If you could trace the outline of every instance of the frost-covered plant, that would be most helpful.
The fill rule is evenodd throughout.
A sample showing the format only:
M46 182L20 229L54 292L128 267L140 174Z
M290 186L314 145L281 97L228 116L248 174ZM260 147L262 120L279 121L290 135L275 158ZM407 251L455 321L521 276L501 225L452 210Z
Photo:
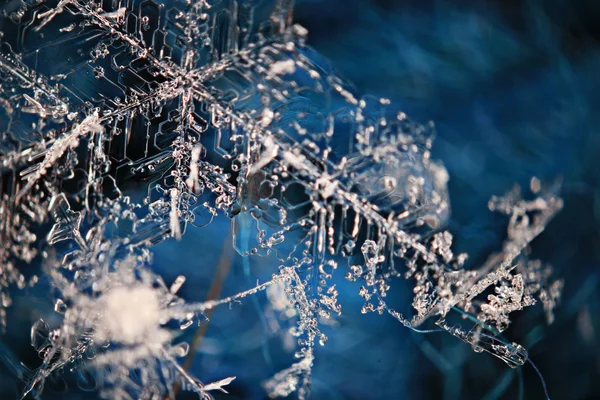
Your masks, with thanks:
M13 260L44 262L45 275L59 300L56 309L63 314L61 326L51 329L42 321L33 327L33 343L44 359L24 393L39 393L46 378L68 366L77 370L87 382L92 369L106 398L173 398L180 381L203 397L230 382L230 378L205 386L190 375L175 359L188 351L168 324L175 321L187 326L205 310L237 300L267 288L284 288L275 304L297 323L290 333L298 338L297 361L263 384L271 398L297 392L300 398L308 397L315 344L328 341L319 324L342 311L332 273L339 268L348 280L360 282L359 295L365 300L362 312L388 313L413 330L432 317L437 326L473 346L474 351L488 351L514 368L528 361L525 349L498 336L509 325L509 314L541 300L550 321L562 284L550 281L550 270L527 258L527 247L562 206L557 186L543 188L535 178L530 186L537 198L526 202L516 191L490 201L490 208L510 215L508 237L501 252L490 257L480 268L464 269L465 255L451 252L452 235L443 229L449 215L448 175L442 163L431 160L434 127L415 124L383 98L360 96L305 44L307 30L292 22L292 1L278 0L272 2L191 0L165 2L64 0L20 3L16 8L4 7L0 59L0 103L4 112L0 157L2 164L0 286L27 284ZM232 219L233 245L242 256L272 255L280 261L271 280L226 299L188 305L175 295L184 278L169 288L148 266L150 246L170 238L179 239L191 225L201 227L221 212ZM397 279L413 282L412 312L398 310L386 300ZM470 325L470 330L450 320L455 315ZM10 302L3 292L3 306Z

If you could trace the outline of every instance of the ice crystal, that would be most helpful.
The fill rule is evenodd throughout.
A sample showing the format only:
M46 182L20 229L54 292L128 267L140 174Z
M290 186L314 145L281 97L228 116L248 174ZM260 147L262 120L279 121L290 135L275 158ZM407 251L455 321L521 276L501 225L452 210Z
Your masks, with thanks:
M296 324L289 332L297 338L296 362L263 384L271 398L297 392L300 398L308 397L315 344L328 341L320 326L343 311L332 276L337 270L349 280L360 282L359 294L364 300L363 312L388 313L413 330L432 317L441 329L515 367L527 361L526 351L497 337L509 324L509 314L541 300L550 322L562 283L551 281L549 268L527 258L527 247L562 206L555 186L544 188L533 179L534 201L523 200L517 190L490 201L490 209L509 215L508 237L501 251L478 268L464 269L466 255L452 253L452 235L443 229L449 215L448 175L441 162L430 160L434 128L412 122L386 99L358 95L305 45L307 30L292 22L292 1L280 0L271 2L198 0L158 2L133 0L117 1L53 0L13 2L2 9L0 67L0 105L3 109L1 146L0 257L2 287L28 284L17 265L43 259L45 273L57 295L62 324L52 329L42 320L32 328L32 343L44 359L24 393L40 393L45 379L68 366L77 369L88 386L96 375L103 396L113 399L171 397L177 384L207 398L209 390L222 390L232 377L204 386L176 361L188 351L168 324L175 320L185 329L206 310L235 301L267 288L275 311ZM191 226L202 227L220 213L233 219L233 245L241 255L273 255L280 260L272 280L228 298L189 305L175 295L184 278L169 287L148 268L150 246L169 238L180 239ZM413 309L400 312L385 300L396 279L413 281ZM453 312L470 322L472 330L448 322ZM10 306L8 294L2 291L2 306Z

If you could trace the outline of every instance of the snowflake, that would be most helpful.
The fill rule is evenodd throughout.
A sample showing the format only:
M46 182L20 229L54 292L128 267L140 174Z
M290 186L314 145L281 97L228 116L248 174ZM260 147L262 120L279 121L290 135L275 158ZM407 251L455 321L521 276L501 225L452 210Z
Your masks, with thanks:
M275 310L296 321L290 333L297 338L299 360L263 384L270 396L308 396L315 344L328 341L319 325L343 312L331 277L343 262L346 279L361 282L362 312L388 313L413 330L434 316L437 326L482 351L490 352L514 368L528 361L525 349L497 337L509 325L509 314L541 300L550 322L562 283L550 281L550 271L525 257L528 245L562 207L557 185L545 188L535 179L530 186L538 198L525 202L516 191L490 201L490 209L509 214L508 238L502 250L477 269L464 269L466 255L451 252L452 235L442 229L449 216L448 173L440 162L431 160L434 128L414 123L383 98L359 96L305 45L307 30L292 22L292 2L216 1L106 1L63 0L42 2L25 1L3 8L0 62L0 104L7 118L3 120L0 159L2 163L0 287L27 285L14 261L45 260L45 272L60 301L56 308L63 313L62 325L52 331L43 321L35 324L32 337L44 360L24 392L39 394L46 378L69 365L85 371L94 366L103 382L101 392L108 398L152 398L158 395L174 398L179 379L202 397L230 382L231 377L207 386L192 378L175 358L186 354L187 345L172 345L176 337L166 324L173 319L186 325L207 310L269 288ZM175 296L180 282L170 289L147 266L150 246L169 238L180 239L190 226L203 227L221 212L232 219L235 249L242 255L274 255L282 263L271 280L229 298L188 305ZM414 280L413 316L397 311L385 301L395 279ZM469 330L448 322L453 314L466 318L475 326ZM99 354L90 363L82 360L89 350ZM2 305L9 306L8 294L2 292Z

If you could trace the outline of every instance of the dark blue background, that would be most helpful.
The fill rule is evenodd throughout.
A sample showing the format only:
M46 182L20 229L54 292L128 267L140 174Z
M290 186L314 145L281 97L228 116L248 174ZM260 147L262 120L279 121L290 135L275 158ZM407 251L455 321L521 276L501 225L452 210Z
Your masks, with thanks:
M539 308L522 312L507 332L508 338L525 345L542 372L553 399L600 398L599 300L598 283L600 247L600 136L598 130L600 53L598 45L600 4L593 1L359 1L303 1L297 8L296 19L310 30L309 42L362 91L389 97L419 121L434 120L439 131L433 150L434 158L442 159L450 175L449 185L453 216L450 229L455 234L457 249L470 252L470 262L476 265L501 244L505 221L485 209L489 195L502 193L516 182L524 186L532 175L548 181L562 175L565 208L534 244L533 255L554 265L557 275L565 280L564 297L553 326L545 327ZM366 379L365 398L488 398L507 370L500 362L485 355L467 354L469 349L432 336L415 338L389 327L385 335L373 339L384 346L387 335L394 335L399 344L388 349L406 364L380 364L381 370ZM427 357L428 347L421 340L444 346L443 354L452 366L444 373ZM542 398L541 386L531 367L523 368L526 398ZM518 398L517 376L505 392L494 392L501 398ZM349 380L358 379L360 362L347 366ZM376 350L366 341L358 351L365 359ZM346 396L360 398L349 390Z

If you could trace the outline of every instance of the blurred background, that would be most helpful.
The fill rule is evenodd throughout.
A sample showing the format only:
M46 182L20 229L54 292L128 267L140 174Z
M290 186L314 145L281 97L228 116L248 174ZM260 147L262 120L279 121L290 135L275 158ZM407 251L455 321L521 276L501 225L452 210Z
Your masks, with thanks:
M533 175L546 182L562 177L564 208L534 243L531 255L553 265L556 277L564 279L564 293L553 324L547 327L541 306L533 306L517 315L505 336L524 346L544 377L551 399L600 399L600 142L600 5L599 1L539 0L470 1L398 0L296 0L295 21L309 30L308 44L330 61L344 79L354 83L359 93L368 93L389 98L415 121L434 121L438 129L432 156L444 163L448 171L452 217L449 228L455 237L455 252L469 252L468 265L478 265L500 248L505 235L506 218L488 211L489 196L503 194L516 183L526 187ZM545 397L540 379L530 365L513 370L491 355L474 353L470 347L445 334L419 335L405 328L390 316L361 315L362 300L357 294L358 286L344 281L340 272L336 278L344 314L324 329L331 340L317 349L312 388L313 399L519 399L541 399ZM259 383L295 361L285 321L272 326L265 293L234 307L215 310L190 369L206 383L234 375L238 377L229 387L229 399L260 399L266 397ZM231 248L230 221L222 216L203 229L189 229L181 242L167 241L155 247L154 267L170 284L179 273L188 276L180 294L188 301L204 301L220 264L227 264L229 270L221 285L221 296L233 294L274 273L273 259L250 258L251 278L244 276L242 258ZM14 305L9 310L9 329L1 342L30 366L36 365L37 356L29 346L30 322L51 311L44 296L22 291L14 294ZM67 389L62 382L50 386L43 399L92 399L96 396L73 387L66 375ZM20 385L5 363L0 369L0 399L16 399ZM177 399L193 399L191 394L181 393Z
M522 312L507 331L508 338L524 345L545 378L552 399L600 399L600 294L597 277L600 272L600 71L600 3L596 1L544 0L469 1L391 0L301 0L296 9L296 20L310 31L309 44L326 57L359 91L388 97L414 119L424 122L433 119L438 129L433 148L433 157L442 160L448 170L452 217L450 227L458 251L470 253L469 263L480 264L490 252L501 247L506 221L486 208L490 195L503 193L516 182L525 187L533 175L547 182L562 176L565 208L534 243L532 255L554 266L556 275L565 280L563 299L552 326L545 326L540 306ZM345 355L345 367L329 364L337 358L324 357L316 371L340 369L345 377L341 398L518 399L521 384L526 399L544 398L541 383L530 365L514 372L492 357L471 352L469 348L446 337L416 336L381 319L368 326L380 332L370 332ZM351 382L365 382L360 388L353 388Z

